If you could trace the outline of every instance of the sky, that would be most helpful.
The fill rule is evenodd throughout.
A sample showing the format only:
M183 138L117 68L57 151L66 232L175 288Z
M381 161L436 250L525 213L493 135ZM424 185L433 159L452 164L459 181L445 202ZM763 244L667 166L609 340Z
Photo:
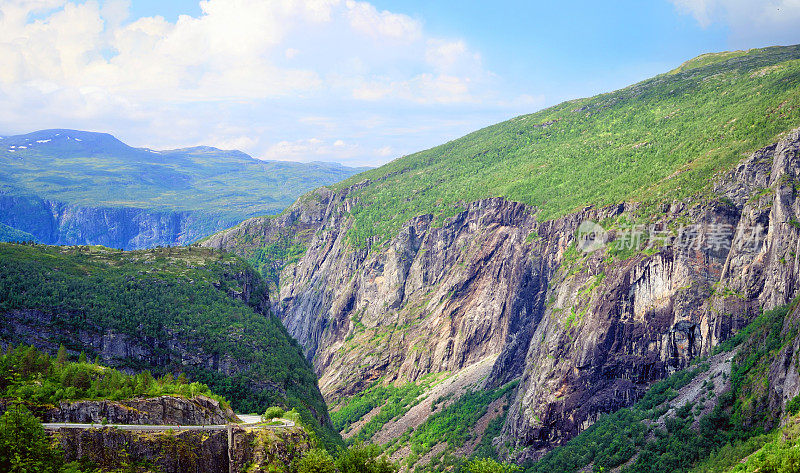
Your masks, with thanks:
M260 159L339 162L346 165L377 166L398 157L443 143L488 125L576 98L614 90L669 70L700 53L800 43L800 0L683 0L551 1L293 0L0 0L0 134L10 135L50 128L70 128L111 133L132 146L165 149L199 145L242 150Z

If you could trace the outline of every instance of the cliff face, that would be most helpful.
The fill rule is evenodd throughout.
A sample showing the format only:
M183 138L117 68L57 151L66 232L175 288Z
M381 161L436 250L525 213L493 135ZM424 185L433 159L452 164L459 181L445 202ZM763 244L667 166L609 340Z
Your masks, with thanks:
M55 423L63 422L72 423L98 423L104 421L114 424L147 425L218 425L236 421L236 416L230 408L224 407L216 400L205 396L199 396L189 399L172 396L161 396L153 398L132 399L121 401L62 401L59 405L48 410L43 416L43 421Z
M303 430L298 428L289 428L278 431L269 431L232 427L230 438L232 442L229 450L229 437L226 431L203 432L189 431L174 433L141 433L110 428L81 430L77 429L61 429L54 434L65 454L67 461L88 460L99 466L102 471L117 471L121 468L136 466L154 467L165 473L227 473L231 471L274 472L289 472L289 464L309 449L311 440Z
M609 261L608 252L597 251L559 268L551 280L550 301L534 331L525 359L525 369L520 388L503 431L501 446L523 448L510 456L517 459L534 458L550 446L562 443L593 423L599 414L626 406L643 394L642 389L649 383L683 367L695 356L707 354L710 349L747 323L759 310L789 303L797 291L798 263L796 255L798 242L796 180L800 164L798 152L799 135L796 131L784 140L749 157L715 186L716 198L709 203L688 207L674 203L650 232L658 236L659 229L688 224L658 245L625 261ZM564 313L577 314L571 321Z
M353 394L378 379L413 381L429 373L457 370L493 355L498 357L486 385L497 386L516 377L522 379L498 443L505 456L518 460L533 458L591 425L599 414L631 404L653 382L682 367L746 324L759 310L787 303L797 293L800 206L796 198L800 135L796 130L778 143L755 152L725 176L716 176L713 191L699 201L674 202L647 214L633 205L591 208L552 221L538 222L531 207L497 198L468 203L464 211L438 225L429 214L412 218L388 244L352 248L346 234L351 225L349 188L336 193L323 189L300 201L278 218L250 220L202 243L252 257L257 248L288 236L308 248L299 260L281 267L278 297L273 298L273 308L313 362L324 394L330 399ZM600 222L604 229L593 228L606 244L592 252L582 252L587 221Z
M229 221L214 221L210 218L203 219L191 211L158 211L125 207L116 208L84 206L32 197L0 195L0 222L34 236L39 243L58 245L98 245L129 250L163 246L186 244L233 223Z

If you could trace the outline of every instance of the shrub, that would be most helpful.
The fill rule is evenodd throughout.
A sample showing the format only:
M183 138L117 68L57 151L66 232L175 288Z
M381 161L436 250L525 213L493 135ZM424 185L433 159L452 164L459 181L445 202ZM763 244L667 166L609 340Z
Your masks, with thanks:
M336 466L333 457L325 450L316 448L310 450L299 460L292 464L292 471L295 473L336 473Z
M398 471L398 466L390 461L385 456L381 456L382 451L380 447L376 445L365 445L359 443L342 452L336 462L337 467L341 473L394 473Z
M266 410L261 417L263 422L268 422L275 418L279 418L284 415L285 411L280 407L273 406L266 409Z
M63 464L60 452L54 448L39 422L22 403L16 403L0 417L0 471L9 472L31 472L54 473L59 472Z
M794 415L800 412L800 394L789 401L786 406L786 410L790 415Z
M464 470L468 473L512 473L521 471L521 468L515 465L505 463L501 463L489 458L478 459L472 460L466 464Z

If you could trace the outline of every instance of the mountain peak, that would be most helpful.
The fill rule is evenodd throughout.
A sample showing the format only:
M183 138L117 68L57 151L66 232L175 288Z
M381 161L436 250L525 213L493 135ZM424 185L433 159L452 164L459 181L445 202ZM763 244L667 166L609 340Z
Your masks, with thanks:
M71 148L79 148L98 151L119 150L130 150L130 147L115 137L107 133L90 132L68 129L48 129L21 135L8 136L3 139L3 145L7 147L24 148L64 146Z

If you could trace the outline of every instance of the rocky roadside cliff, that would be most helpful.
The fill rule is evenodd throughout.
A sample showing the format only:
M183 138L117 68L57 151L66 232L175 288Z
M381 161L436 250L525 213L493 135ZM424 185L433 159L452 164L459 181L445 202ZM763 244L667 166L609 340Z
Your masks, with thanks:
M227 431L201 432L193 431L150 433L116 430L112 428L79 430L75 429L62 429L54 434L61 446L68 461L89 460L103 471L117 471L121 468L140 466L165 473L224 473L244 471L252 472L289 473L291 461L301 456L311 448L311 438L301 428L290 428L274 431L234 427L231 432L233 448L229 449Z
M104 471L117 471L122 468L149 467L164 473L228 473L232 471L271 472L289 472L289 465L312 447L313 440L300 426L272 429L231 425L230 434L226 430L204 431L179 431L146 432L100 427L92 429L61 428L50 433L60 446L67 461L89 461ZM57 423L98 423L144 425L217 425L240 422L231 409L208 397L200 395L190 399L177 396L161 396L152 398L140 398L117 401L97 400L66 401L49 408L31 407L44 422ZM5 400L0 400L0 413L4 412L6 404Z
M76 205L34 197L13 196L0 194L0 222L21 231L31 234L39 243L57 245L99 245L128 250L187 244L215 231L229 226L235 222L205 217L190 211L162 211L125 207L100 207Z
M95 423L142 425L218 425L240 421L230 408L207 396L199 395L189 399L179 396L163 396L144 398L125 399L120 401L98 400L61 401L57 406L29 406L43 422L88 424ZM0 414L6 411L8 399L0 399Z
M58 423L62 422L73 423L95 423L104 422L119 424L146 425L217 425L238 421L233 411L212 398L205 396L196 396L190 399L167 395L151 398L132 399L120 401L63 401L43 414L43 422Z
M749 322L760 310L788 303L798 292L800 208L797 197L800 162L800 131L794 131L777 143L753 153L727 174L715 176L713 190L696 200L670 202L650 213L635 204L586 209L552 221L537 221L535 209L497 198L467 203L464 211L438 225L429 214L410 219L389 243L353 249L347 237L351 188L336 192L323 188L302 199L277 218L253 219L204 241L202 245L231 250L247 257L281 238L290 238L307 249L296 263L274 262L280 272L279 291L272 301L274 310L314 363L324 395L331 400L356 393L381 377L388 381L414 381L429 373L458 370L493 355L497 357L486 385L495 387L515 378L521 381L497 444L504 457L519 461L537 457L591 425L602 414L635 402L651 383L683 367ZM594 232L595 240L586 240L586 228ZM584 222L600 223L600 230Z
M102 423L140 425L218 425L239 421L233 411L227 406L212 398L202 395L189 398L164 395L150 398L136 398L117 401L107 400L86 400L62 401L56 406L29 406L44 423ZM0 414L6 410L8 403L7 399L0 399Z

